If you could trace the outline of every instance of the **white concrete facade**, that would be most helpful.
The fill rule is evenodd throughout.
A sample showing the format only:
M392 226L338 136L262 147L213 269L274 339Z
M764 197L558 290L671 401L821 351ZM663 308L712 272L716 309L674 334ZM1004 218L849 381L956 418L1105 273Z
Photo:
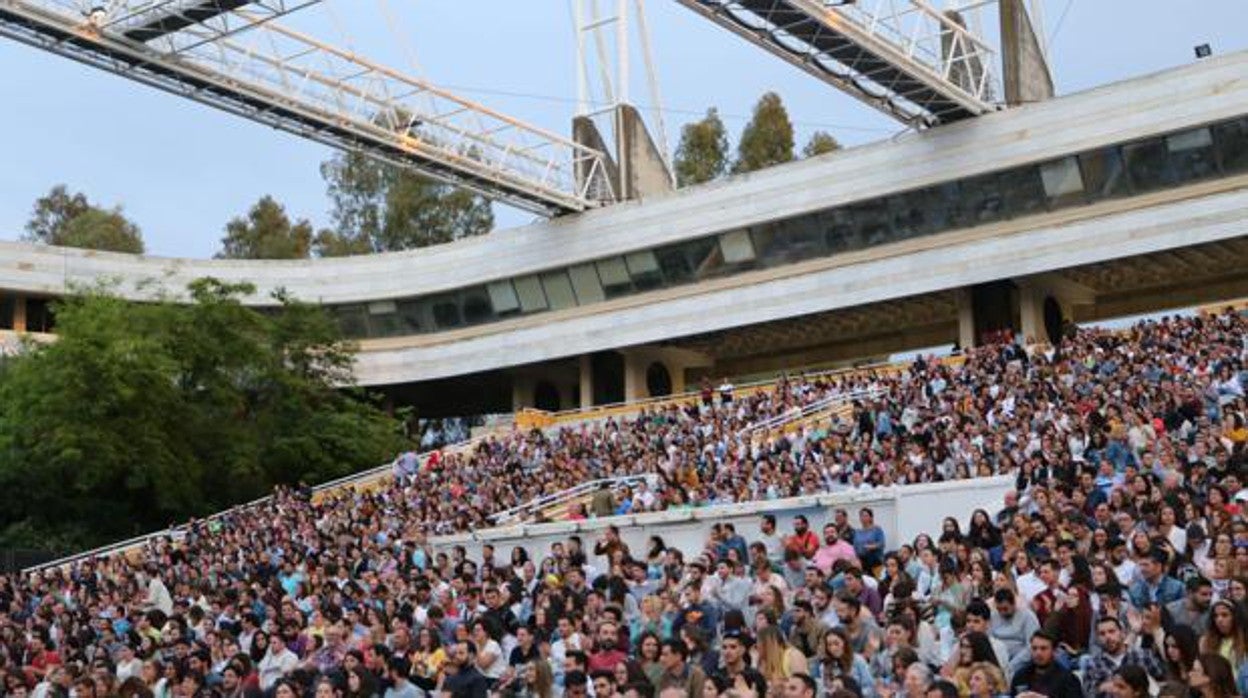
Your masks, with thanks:
M871 507L877 524L884 530L889 551L912 541L920 532L936 536L946 515L956 518L965 530L974 510L983 508L992 516L1002 507L1005 493L1014 489L1015 480L1011 475L986 478L904 486L765 501L572 522L564 522L489 529L475 533L435 537L430 542L435 550L447 552L456 545L464 546L470 558L479 560L483 544L493 544L496 560L508 560L512 547L522 547L537 561L548 555L553 542L565 542L570 535L580 535L593 564L602 571L604 560L592 556L593 544L610 524L619 526L621 537L635 554L646 551L649 536L660 535L667 545L681 550L689 561L702 551L713 523L731 523L748 542L760 533L759 523L763 514L775 515L779 531L788 533L796 515L805 515L818 534L837 508L845 508L856 526L858 510Z
M312 261L251 261L167 259L0 242L0 289L57 296L77 286L115 279L118 293L136 299L150 298L156 287L178 292L192 279L208 276L254 283L258 291L248 302L269 304L271 292L282 287L303 300L334 304L425 295L684 240L986 172L1048 159L1248 113L1248 52L1241 52L1058 99L636 202L416 251ZM366 386L425 380L532 363L979 283L1240 236L1248 229L1248 181L1240 177L956 232L945 233L808 262L452 331L364 342L356 377Z

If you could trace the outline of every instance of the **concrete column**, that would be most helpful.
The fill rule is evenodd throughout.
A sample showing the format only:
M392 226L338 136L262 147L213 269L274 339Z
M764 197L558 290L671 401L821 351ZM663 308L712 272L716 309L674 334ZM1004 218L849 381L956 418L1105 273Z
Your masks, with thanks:
M667 364L672 384L672 395L679 395L687 391L685 375L686 373L686 367L681 364L677 363L675 364Z
M646 373L648 365L646 357L634 351L624 350L620 352L624 358L624 400L630 402L643 399L649 396L646 380Z
M579 356L579 370L580 376L579 380L580 406L583 410L593 407L594 402L593 393L593 371L591 355L586 354Z
M1018 284L1018 292L1020 332L1023 343L1028 345L1048 340L1044 319L1044 307L1046 295L1042 290L1028 285Z
M27 328L26 298L23 296L14 296L13 325L12 329L17 332L25 332Z
M957 289L958 313L958 338L959 346L965 349L976 346L976 337L973 298L970 287Z

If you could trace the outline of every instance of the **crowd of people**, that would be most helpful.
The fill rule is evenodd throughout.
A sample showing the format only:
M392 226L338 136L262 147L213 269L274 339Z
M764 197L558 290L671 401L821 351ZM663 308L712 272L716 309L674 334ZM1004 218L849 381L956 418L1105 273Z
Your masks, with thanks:
M899 372L788 379L747 396L716 390L689 405L647 409L636 417L499 437L419 464L380 490L335 492L314 500L305 489L282 489L262 505L238 509L132 551L0 580L0 687L5 698L325 698L705 696L879 698L1233 696L1248 688L1248 525L1244 512L1248 317L1228 313L1142 322L1125 331L1079 329L1056 346L999 345L968 350L960 364L920 358ZM759 518L756 527L711 526L698 550L680 550L656 538L632 550L613 528L589 544L574 536L532 556L522 548L469 555L434 544L429 536L487 525L489 514L572 484L616 474L654 474L660 483L594 502L585 516L755 500L848 489L1004 474L1017 478L1000 509L947 518L941 529L908 541L888 540L868 509L836 512L819 532L804 519ZM871 389L849 418L756 439L742 436L749 425L833 395Z

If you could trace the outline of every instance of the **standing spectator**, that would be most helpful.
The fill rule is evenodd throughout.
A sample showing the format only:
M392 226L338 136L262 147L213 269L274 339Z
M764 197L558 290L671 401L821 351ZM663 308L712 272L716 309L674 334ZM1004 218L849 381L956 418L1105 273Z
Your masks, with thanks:
M886 543L884 531L875 523L873 510L864 506L859 512L860 528L853 532L853 547L865 570L873 571L883 563L883 555Z
M819 547L819 541L815 534L810 530L807 518L799 514L794 519L793 532L785 541L785 549L794 551L808 559L813 558Z

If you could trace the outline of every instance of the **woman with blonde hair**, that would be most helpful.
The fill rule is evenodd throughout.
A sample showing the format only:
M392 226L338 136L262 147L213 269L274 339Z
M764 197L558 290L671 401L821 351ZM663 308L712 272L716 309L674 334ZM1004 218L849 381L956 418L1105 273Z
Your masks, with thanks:
M808 673L808 660L800 651L788 644L777 626L770 625L758 631L757 640L754 650L756 655L754 665L767 681L768 685L781 686L788 678L797 673Z
M968 698L995 698L1009 693L1003 673L994 662L978 662L971 666L968 682Z

